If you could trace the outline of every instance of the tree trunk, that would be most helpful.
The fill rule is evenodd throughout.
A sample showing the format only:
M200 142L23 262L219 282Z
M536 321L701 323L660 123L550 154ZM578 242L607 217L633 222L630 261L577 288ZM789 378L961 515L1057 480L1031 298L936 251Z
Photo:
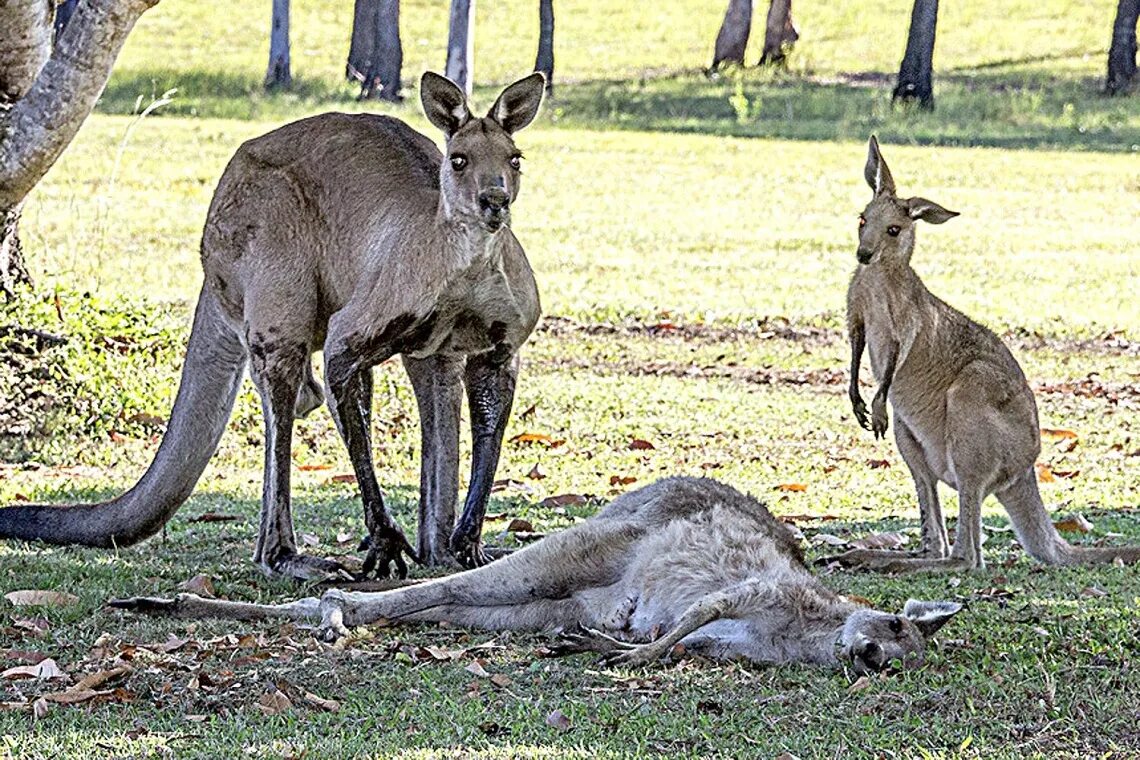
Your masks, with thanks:
M350 49L346 69L346 77L362 82L361 99L375 98L395 102L401 101L402 46L399 29L400 0L356 0Z
M104 88L115 58L138 17L158 0L87 0L79 6L52 50L54 3L49 0L30 0L26 2L0 2L0 289L10 298L16 284L29 281L17 230L23 199L51 167L76 134Z
M540 29L538 47L535 64L535 70L545 75L545 88L548 96L553 94L554 53L553 49L554 29L555 18L554 20L553 0L540 0L539 5Z
M1140 0L1119 0L1113 29L1112 40L1108 56L1106 92L1111 95L1122 93L1128 90L1136 73L1137 39L1137 25L1140 18Z
M447 57L445 75L470 95L473 87L474 17L475 0L452 0L450 12Z
M772 0L767 16L764 47L759 63L763 65L778 65L785 62L787 54L799 37L792 18L791 0Z
M932 61L934 48L938 5L938 0L915 0L904 58L901 65L897 84L892 95L892 101L917 102L922 109L933 110L934 104L932 85Z
M78 4L78 0L62 0L56 7L55 13L54 30L54 39L58 39L66 27Z
M290 8L290 0L273 0L270 42L269 62L264 84L267 89L288 87L291 83L290 58L290 22L289 18Z
M712 67L713 71L726 63L735 63L743 66L752 22L753 0L730 0L722 25L716 38Z

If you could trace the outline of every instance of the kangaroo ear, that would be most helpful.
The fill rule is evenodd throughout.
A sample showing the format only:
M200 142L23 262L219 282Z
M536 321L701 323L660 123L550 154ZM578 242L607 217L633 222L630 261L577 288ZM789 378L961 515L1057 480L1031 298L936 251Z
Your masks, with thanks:
M904 604L903 615L915 624L924 637L930 637L962 609L962 605L955 602L930 602L911 599Z
M888 167L880 152L876 137L872 135L869 140L867 161L864 172L865 179L874 192L876 196L884 193L893 195L895 191L895 185Z
M513 134L530 124L536 116L545 91L545 77L538 71L507 87L500 95L490 110L488 115L509 134Z
M918 197L907 200L907 207L910 218L916 220L922 220L934 224L941 224L959 215L959 213L951 211L930 200Z
M423 74L420 84L420 97L425 114L431 123L441 130L448 139L472 118L465 93L455 84L445 77L429 71Z

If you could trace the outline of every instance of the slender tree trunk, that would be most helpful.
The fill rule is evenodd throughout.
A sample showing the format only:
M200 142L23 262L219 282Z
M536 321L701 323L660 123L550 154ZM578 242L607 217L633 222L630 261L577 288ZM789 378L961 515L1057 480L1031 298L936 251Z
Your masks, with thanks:
M932 85L932 61L934 48L938 5L938 0L915 0L912 12L911 21L906 49L900 70L897 84L892 95L892 101L917 102L922 109L933 110L934 104Z
M535 65L535 70L544 74L546 82L545 87L548 96L553 94L554 53L553 46L555 21L553 7L553 0L540 0L539 5L540 29L538 47Z
M750 34L753 8L753 0L729 0L724 20L716 39L712 66L714 70L726 63L744 64L746 50Z
M287 87L291 84L290 57L290 22L289 18L290 8L290 0L272 0L272 15L269 60L265 83L267 89Z
M356 0L351 43L346 69L347 78L362 82L361 99L374 98L395 102L402 100L400 93L403 54L399 28L400 0Z
M1122 93L1128 90L1135 76L1137 68L1136 58L1137 54L1137 25L1140 18L1140 0L1119 0L1113 29L1112 40L1108 57L1106 87L1106 92L1111 95Z
M454 82L470 96L473 86L474 26L474 16L475 0L451 0L446 68L446 76Z
M8 298L16 284L29 281L17 229L23 200L69 144L101 94L117 54L138 17L158 0L84 0L52 49L54 3L50 0L0 1L0 288Z
M771 0L767 17L764 47L759 63L763 65L777 65L785 62L787 54L799 37L792 18L792 0Z

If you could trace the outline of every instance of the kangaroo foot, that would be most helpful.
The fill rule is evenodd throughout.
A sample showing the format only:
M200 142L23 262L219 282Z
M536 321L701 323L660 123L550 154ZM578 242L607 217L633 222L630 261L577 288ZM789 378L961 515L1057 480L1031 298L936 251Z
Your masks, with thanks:
M550 649L553 656L565 656L578 653L591 652L599 653L606 655L628 651L636 646L614 638L598 630L578 625L564 631L559 636L558 640Z
M490 563L494 558L487 553L482 545L478 531L470 531L461 524L452 534L449 541L449 548L455 558L463 568L469 569L483 566Z
M267 570L272 574L290 578L302 582L342 580L353 580L354 576L341 564L333 560L294 553L285 553L269 564Z
M950 572L980 569L981 565L961 557L940 557L921 556L914 553L883 550L872 550L856 549L834 556L821 558L815 562L816 565L839 564L846 568L898 574L923 571L940 572Z
M368 578L375 572L377 578L384 579L392 577L405 580L408 575L408 566L403 557L404 553L417 564L423 564L422 560L415 552L400 529L394 524L389 528L365 537L358 550L367 551L363 564L362 572L355 578L360 581Z
M160 616L177 615L180 607L178 599L150 597L111 598L107 603L108 607L144 614Z
M819 558L813 564L817 566L825 566L833 564L837 564L850 569L879 569L879 566L885 563L901 559L912 559L920 556L914 552L890 550L853 549L836 555L831 555Z

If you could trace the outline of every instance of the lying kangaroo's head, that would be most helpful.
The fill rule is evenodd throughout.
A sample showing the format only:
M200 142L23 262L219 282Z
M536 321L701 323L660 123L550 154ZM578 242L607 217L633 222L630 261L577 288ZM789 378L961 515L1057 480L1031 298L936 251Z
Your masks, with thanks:
M908 600L901 616L870 609L860 609L849 616L836 643L840 660L848 663L857 674L880 671L897 660L904 667L916 667L924 661L925 640L961 610L961 605L953 602L928 602Z
M874 196L859 218L859 242L857 257L860 263L866 265L878 260L909 262L914 246L914 221L921 220L939 225L958 215L931 201L918 197L903 199L896 197L894 181L879 148L876 138L872 136L869 142L868 157L864 172L866 181L874 191Z
M492 234L510 223L510 205L518 195L522 155L511 136L529 124L536 116L544 91L544 77L537 72L507 87L500 95L486 117L479 118L472 115L464 92L447 78L427 71L421 79L421 99L427 118L444 133L446 140L445 155L440 174L440 187L444 212L449 219L479 224Z

